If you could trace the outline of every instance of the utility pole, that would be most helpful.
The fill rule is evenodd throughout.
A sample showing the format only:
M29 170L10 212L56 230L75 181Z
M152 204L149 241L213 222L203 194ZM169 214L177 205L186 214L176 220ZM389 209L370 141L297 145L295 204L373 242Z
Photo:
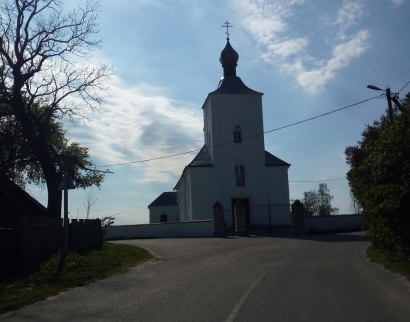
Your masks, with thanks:
M391 92L390 87L387 87L386 92L387 99L388 103L388 107L389 111L390 120L393 121L393 116L394 118L393 113L392 105Z
M75 189L75 186L72 180L66 172L58 188L58 190L64 190L64 225L63 236L64 234L63 243L63 251L64 255L67 255L69 250L69 229L68 208L68 190L71 189Z
M389 115L391 121L393 121L394 116L393 113L392 104L392 100L396 105L398 109L402 112L405 110L405 107L398 101L397 96L398 93L396 93L392 98L390 87L387 87L386 90L385 90L388 103ZM372 90L383 91L382 89L376 86L372 85L368 85L367 88L372 89Z

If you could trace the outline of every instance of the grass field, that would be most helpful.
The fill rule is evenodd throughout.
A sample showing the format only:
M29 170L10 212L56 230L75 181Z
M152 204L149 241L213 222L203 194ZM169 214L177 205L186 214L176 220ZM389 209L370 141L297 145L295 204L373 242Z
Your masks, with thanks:
M381 264L388 270L405 276L410 283L410 258L407 258L407 260L400 259L393 253L386 252L378 250L373 249L369 247L366 252L367 255L370 259L373 262Z
M61 293L63 291L74 287L86 285L94 281L108 277L112 275L125 272L131 268L145 261L153 258L153 255L146 250L138 247L129 245L115 244L104 242L102 250L94 250L84 254L74 253L69 253L66 257L59 253L54 255L39 267L35 269L31 269L30 273L21 273L0 280L0 314L4 313L10 310L15 310L25 305L46 299L47 297Z

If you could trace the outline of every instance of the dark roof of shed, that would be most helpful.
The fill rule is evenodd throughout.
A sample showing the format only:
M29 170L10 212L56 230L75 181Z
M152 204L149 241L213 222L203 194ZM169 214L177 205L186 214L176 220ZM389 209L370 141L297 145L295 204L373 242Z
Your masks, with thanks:
M9 215L23 215L46 216L47 211L45 207L20 187L5 176L6 175L0 174L0 203L2 207L2 214Z
M163 192L160 196L155 199L149 206L148 204L148 208L152 206L170 206L177 205L177 192Z
M278 158L272 154L265 150L265 165L268 166L290 166L290 164Z
M246 86L243 82L240 77L236 76L227 76L222 78L217 89L209 94L264 94L251 89Z
M195 157L188 165L188 167L206 167L213 166L212 160L208 149L205 144Z

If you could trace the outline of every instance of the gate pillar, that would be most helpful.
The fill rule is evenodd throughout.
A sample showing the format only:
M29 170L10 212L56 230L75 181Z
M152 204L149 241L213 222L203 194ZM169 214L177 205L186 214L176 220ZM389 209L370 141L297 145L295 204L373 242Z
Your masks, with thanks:
M217 201L216 201L212 208L213 219L214 225L214 237L226 237L225 230L225 224L223 206Z
M294 200L296 201L291 205L292 209L292 219L293 231L297 233L303 233L305 228L304 221L304 207L302 203L298 200Z

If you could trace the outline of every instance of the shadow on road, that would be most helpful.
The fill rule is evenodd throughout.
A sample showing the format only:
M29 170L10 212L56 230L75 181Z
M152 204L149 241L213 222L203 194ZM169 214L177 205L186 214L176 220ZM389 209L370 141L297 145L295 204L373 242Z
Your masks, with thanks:
M259 232L255 233L249 233L249 236L243 237L238 237L234 235L225 237L228 239L247 238L275 238L294 239L314 241L323 242L353 242L370 241L369 237L365 235L365 232L338 233L318 234L298 234L290 232Z

